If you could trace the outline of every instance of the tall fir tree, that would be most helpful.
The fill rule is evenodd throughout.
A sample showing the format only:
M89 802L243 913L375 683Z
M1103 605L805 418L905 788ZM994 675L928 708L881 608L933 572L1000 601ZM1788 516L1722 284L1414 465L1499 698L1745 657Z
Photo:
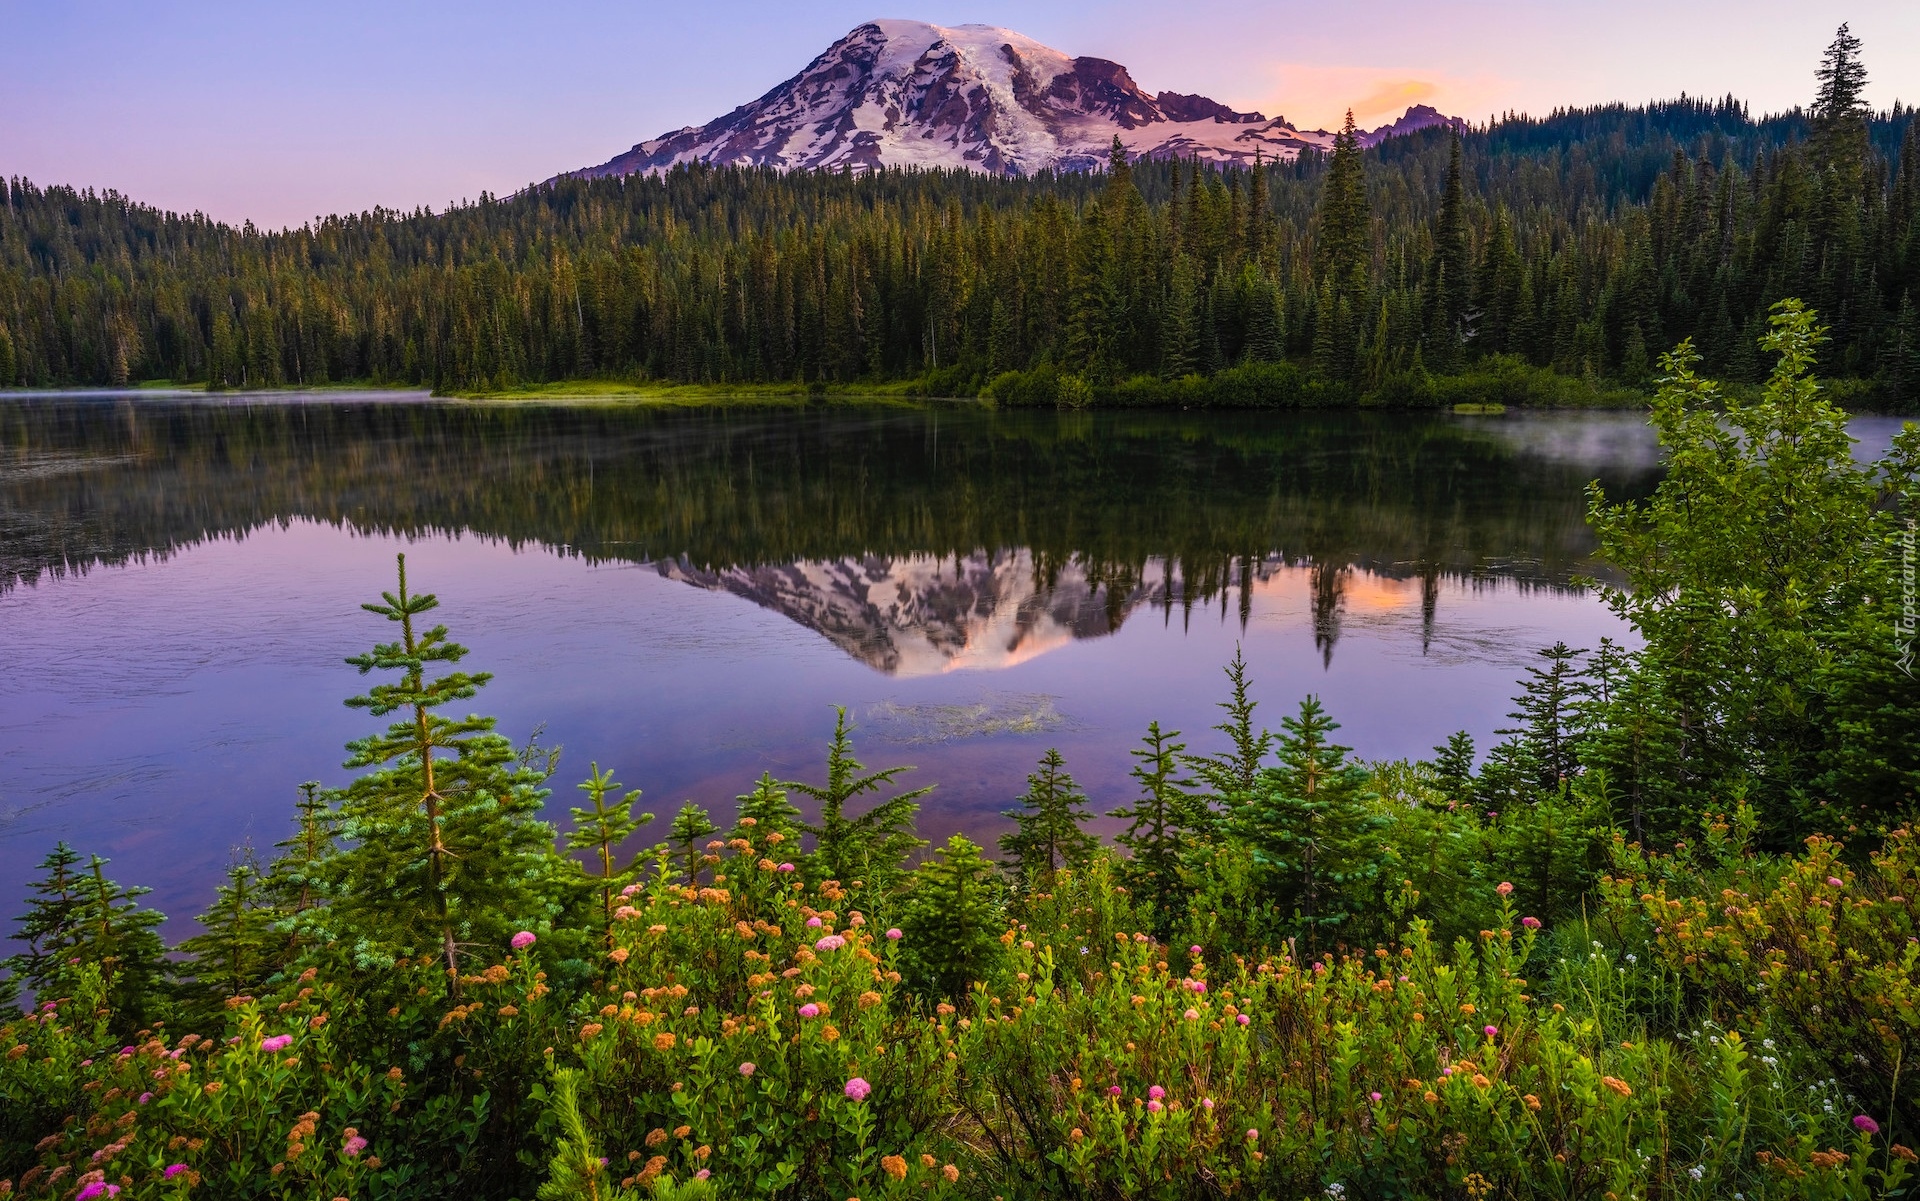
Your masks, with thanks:
M1218 755L1192 756L1187 760L1207 790L1219 814L1228 817L1253 797L1263 764L1271 750L1274 735L1254 722L1258 703L1252 699L1243 648L1236 646L1235 658L1224 668L1229 684L1229 697L1217 706L1226 712L1223 721L1211 728L1227 736L1231 750Z
M1133 804L1110 810L1107 816L1125 820L1128 826L1115 840L1130 853L1123 873L1136 901L1152 905L1156 930L1163 938L1180 924L1185 910L1182 866L1194 842L1194 829L1203 822L1199 812L1203 805L1191 792L1194 781L1183 774L1185 744L1178 741L1179 731L1163 731L1158 721L1152 721L1141 745L1129 752L1137 761L1130 774L1140 784L1140 794Z
M1083 808L1088 799L1065 769L1059 750L1050 748L1041 759L1036 772L1027 776L1027 789L1018 800L1020 807L1003 814L1014 822L1016 829L998 839L1007 869L1021 882L1030 880L1046 888L1060 869L1081 869L1098 847L1098 839L1083 828L1092 815Z
M447 717L437 710L473 698L492 676L455 670L431 679L426 672L436 664L457 665L468 653L441 624L421 632L418 619L438 607L437 597L409 592L401 554L397 590L361 607L399 626L399 639L347 660L364 675L379 670L399 675L346 702L377 717L399 715L384 731L349 743L348 768L369 769L343 789L336 816L338 833L347 845L328 859L326 926L361 958L386 959L433 950L456 979L462 944L494 956L519 929L548 924L555 900L578 875L556 854L554 829L539 818L547 793L542 772L522 761L490 716Z

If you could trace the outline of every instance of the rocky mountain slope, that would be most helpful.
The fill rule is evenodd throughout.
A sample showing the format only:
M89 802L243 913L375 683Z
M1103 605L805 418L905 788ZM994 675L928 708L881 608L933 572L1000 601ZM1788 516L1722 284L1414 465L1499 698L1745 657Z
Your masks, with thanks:
M1251 163L1255 156L1289 161L1306 148L1326 149L1334 139L1328 130L1300 130L1282 118L1236 111L1205 96L1141 90L1122 65L1099 58L1069 56L1011 30L986 25L938 26L901 19L863 23L833 44L795 77L712 122L662 135L579 174L590 177L661 171L685 163L805 168L944 167L1012 175L1089 169L1103 165L1116 134L1132 156L1194 156L1213 163ZM1366 144L1454 120L1427 106L1416 106L1395 122L1364 134Z

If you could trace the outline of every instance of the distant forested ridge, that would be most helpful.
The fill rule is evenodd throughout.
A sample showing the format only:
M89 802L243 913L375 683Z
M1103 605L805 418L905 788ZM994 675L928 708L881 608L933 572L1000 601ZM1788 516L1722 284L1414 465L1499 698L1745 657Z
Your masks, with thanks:
M1712 370L1739 382L1762 377L1755 341L1775 300L1803 297L1832 328L1821 366L1863 398L1910 405L1920 393L1920 141L1911 108L1867 111L1859 45L1844 29L1825 55L1810 108L1756 120L1733 98L1556 111L1546 118L1510 116L1459 137L1438 127L1361 151L1349 128L1333 153L1247 171L1116 156L1109 172L1005 179L959 172L890 170L858 175L690 167L663 176L561 181L435 213L376 210L273 233L153 210L119 195L7 181L0 213L0 385L59 386L166 379L232 388L377 380L469 391L580 377L714 382L872 383L918 379L929 394L992 393L1011 403L1107 401L1233 403L1435 402L1438 379L1474 373L1535 393L1542 378L1641 383L1661 351L1690 336Z

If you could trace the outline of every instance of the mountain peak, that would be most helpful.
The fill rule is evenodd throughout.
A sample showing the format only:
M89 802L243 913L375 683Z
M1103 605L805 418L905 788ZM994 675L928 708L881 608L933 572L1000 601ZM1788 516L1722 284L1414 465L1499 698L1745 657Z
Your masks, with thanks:
M881 19L856 26L795 75L758 98L702 126L689 126L638 144L622 155L574 174L590 177L663 171L687 163L775 167L779 169L896 167L959 168L1006 175L1094 169L1104 165L1114 136L1136 157L1191 157L1222 164L1293 159L1303 150L1331 147L1331 132L1298 130L1283 118L1240 112L1202 95L1142 90L1122 64L1099 58L1070 56L1013 30L978 23L947 27L905 19ZM1416 106L1392 124L1363 135L1364 143L1455 121L1426 106Z

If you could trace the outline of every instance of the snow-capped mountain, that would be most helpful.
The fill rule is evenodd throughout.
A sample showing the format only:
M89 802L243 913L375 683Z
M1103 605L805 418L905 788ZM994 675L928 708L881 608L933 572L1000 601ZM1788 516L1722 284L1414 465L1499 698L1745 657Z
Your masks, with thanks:
M1334 134L1325 130L1300 130L1282 118L1233 110L1204 96L1141 90L1121 64L1092 57L1071 57L1011 30L985 25L939 26L907 20L878 20L854 28L795 76L762 96L703 126L692 126L643 142L608 162L574 174L591 177L662 171L685 162L801 168L947 167L1023 176L1046 170L1084 170L1104 165L1116 134L1133 157L1193 156L1214 163L1251 163L1256 156L1287 161L1308 147L1330 148ZM1458 119L1418 105L1398 120L1364 135L1365 144Z

